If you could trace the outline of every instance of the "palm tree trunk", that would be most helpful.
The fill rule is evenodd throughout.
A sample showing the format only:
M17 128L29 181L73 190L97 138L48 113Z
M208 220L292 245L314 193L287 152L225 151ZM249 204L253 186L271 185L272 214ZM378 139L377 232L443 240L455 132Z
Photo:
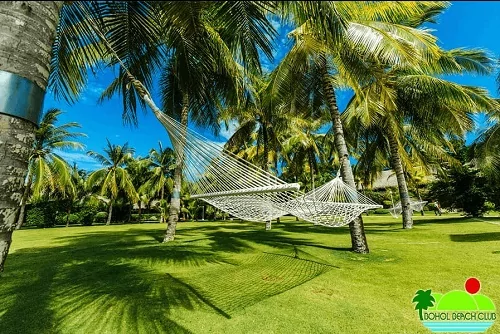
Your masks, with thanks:
M25 215L26 205L29 195L31 187L31 185L33 181L33 176L29 170L28 171L29 176L28 178L28 182L25 186L22 199L21 201L21 205L19 217L16 228L16 231L20 229L24 223L25 219Z
M131 221L132 209L133 203L132 205L132 201L129 200L129 207L127 221L129 224Z
M397 139L393 133L389 131L388 136L390 148L392 166L396 174L401 203L403 224L403 229L411 229L413 225L412 212L407 185L401 160L399 156L398 145Z
M165 206L163 202L164 200L164 187L163 185L161 189L160 208L161 212L160 219L160 223L164 223L165 221Z
M138 206L138 218L140 224L142 221L142 201L143 200L139 199Z
M343 132L343 126L341 120L341 116L337 104L335 93L325 66L323 71L323 85L324 95L330 111L334 130L334 143L338 153L341 158L341 175L344 182L355 189L356 187L349 159L347 147ZM351 239L352 251L359 253L369 253L369 250L365 234L363 221L360 215L349 224Z
M110 200L110 202L108 210L108 215L106 225L110 225L111 223L112 214L113 208L113 200Z
M311 179L311 190L314 190L315 188L314 170L314 167L311 156L309 156L309 163Z
M167 229L164 238L163 243L171 241L175 239L176 228L179 217L180 207L181 203L180 198L181 186L182 182L183 154L183 144L181 141L180 153L181 151L180 157L177 162L177 165L174 171L174 182L173 191L170 204L168 222ZM187 93L184 93L183 98L183 107L181 113L181 124L185 130L188 124L189 106L189 97Z
M0 3L0 29L2 33L0 37L0 73L13 74L26 79L44 92L46 88L50 65L51 49L54 39L62 1L54 2L31 2L9 1ZM0 195L0 273L4 270L5 261L8 254L12 238L12 234L19 218L19 205L24 191L24 181L27 173L29 155L34 138L35 125L30 121L5 114L0 114L0 184L2 188ZM26 106L33 109L40 113L42 106L41 104ZM12 91L15 99L26 98L19 96L14 96L16 92ZM0 110L2 113L13 112L8 110Z
M66 223L66 227L69 227L69 222L71 211L71 203L69 207L68 206L67 214Z

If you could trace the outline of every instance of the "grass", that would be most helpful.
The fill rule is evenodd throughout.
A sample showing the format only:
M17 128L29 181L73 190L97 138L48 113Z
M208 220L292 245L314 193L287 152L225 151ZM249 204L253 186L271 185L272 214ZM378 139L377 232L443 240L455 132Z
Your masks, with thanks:
M482 221L450 215L438 217L429 214L423 217L415 214L415 229L404 232L400 227L400 221L389 216L369 216L365 220L371 252L368 256L348 252L350 241L347 227L332 229L291 221L273 225L273 230L265 232L263 224L232 222L204 222L179 224L177 241L170 244L159 244L164 226L153 224L59 228L16 231L5 273L0 276L0 333L13 333L269 333L430 333L420 323L411 300L417 289L430 289L439 292L462 289L466 279L471 276L479 277L483 292L500 306L500 218L487 217ZM499 321L487 333L500 333Z

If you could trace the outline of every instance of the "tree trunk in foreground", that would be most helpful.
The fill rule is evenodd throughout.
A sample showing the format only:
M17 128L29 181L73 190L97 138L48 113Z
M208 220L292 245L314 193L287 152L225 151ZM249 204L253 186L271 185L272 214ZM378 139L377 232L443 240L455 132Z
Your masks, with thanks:
M334 89L329 79L329 76L325 68L323 75L323 87L324 93L330 112L334 129L334 143L340 158L342 158L341 175L344 182L355 189L356 187L349 159L347 147L343 132L343 126L341 120L341 116L338 108ZM363 221L360 215L349 224L351 239L352 251L359 253L369 253L369 250L365 234Z
M110 202L108 210L108 215L106 225L110 225L111 223L112 214L113 208L113 200L110 200Z
M272 226L271 221L266 221L265 230L271 230Z
M396 174L401 203L402 212L403 228L406 229L410 229L413 227L412 212L407 185L401 160L399 156L398 145L397 139L395 137L392 133L389 133L389 142L391 154L391 160L392 166Z
M51 49L54 40L60 8L63 2L34 2L6 1L0 3L0 71L6 71L25 78L39 86L42 90L46 88L50 65ZM12 233L16 226L19 216L19 206L24 190L24 182L27 172L29 155L34 138L35 126L31 122L4 114L0 114L0 273L4 270L5 261L8 254L12 238Z
M21 201L21 205L19 217L18 222L16 227L16 231L20 229L24 223L25 219L25 215L26 205L28 199L31 186L33 179L33 175L28 171L29 174L27 186L26 184L24 189L23 196Z
M164 238L163 243L171 241L175 239L176 228L179 217L180 207L181 203L180 200L180 196L182 181L182 176L183 162L184 157L183 152L184 149L181 141L180 154L180 158L178 159L176 167L174 171L174 182L173 191L170 204L168 222L167 229ZM187 128L188 123L189 105L189 97L187 93L184 93L183 98L183 107L181 113L181 124L183 128Z

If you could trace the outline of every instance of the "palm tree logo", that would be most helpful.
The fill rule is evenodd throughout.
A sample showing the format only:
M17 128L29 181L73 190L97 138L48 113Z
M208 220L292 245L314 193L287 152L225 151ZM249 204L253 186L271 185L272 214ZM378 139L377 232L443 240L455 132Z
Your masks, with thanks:
M434 306L435 299L434 298L431 293L431 292L430 288L429 290L419 290L417 291L415 296L412 301L412 302L417 304L415 306L415 310L419 310L419 316L421 321L423 321L423 317L422 310L426 310L430 307Z

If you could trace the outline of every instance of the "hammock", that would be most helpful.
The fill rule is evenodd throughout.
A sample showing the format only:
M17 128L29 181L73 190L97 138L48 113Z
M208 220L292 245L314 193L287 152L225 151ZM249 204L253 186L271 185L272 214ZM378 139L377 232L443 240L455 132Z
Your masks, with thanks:
M289 213L312 223L327 226L339 226L346 225L364 211L376 207L381 207L341 181L339 176L321 187L306 194L300 192L298 183L288 183L227 151L220 145L211 141L186 127L164 113L156 106L144 85L131 74L103 33L96 29L98 34L117 60L141 98L145 101L165 128L172 143L177 160L181 165L191 198L198 198L238 218L249 221L266 222Z
M320 187L306 194L299 192L300 185L296 183L286 183L270 173L265 171L224 149L222 145L213 142L192 130L183 126L176 120L163 113L146 94L144 98L166 130L172 143L178 161L182 161L183 172L191 198L200 199L238 218L249 221L259 222L272 220L289 213L314 224L332 227L346 225L366 210L374 208L382 207L343 182L338 174L336 178Z
M410 206L413 211L417 212L422 211L424 207L427 203L427 201L415 200L417 199L410 198ZM402 208L401 201L399 201L390 209L389 210L390 214L395 218L399 218L398 217L402 212Z

